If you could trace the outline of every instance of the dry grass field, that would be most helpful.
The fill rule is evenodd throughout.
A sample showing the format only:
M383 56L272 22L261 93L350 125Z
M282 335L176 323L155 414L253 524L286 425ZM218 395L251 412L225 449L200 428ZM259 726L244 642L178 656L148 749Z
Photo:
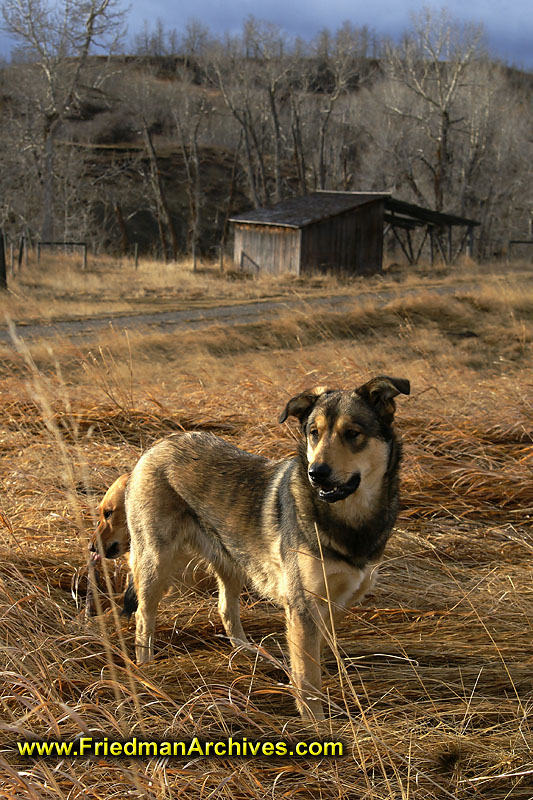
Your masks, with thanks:
M217 262L199 262L196 274L192 269L192 262L188 259L168 264L141 258L136 269L131 259L120 259L104 256L97 258L89 257L87 269L81 270L81 257L75 254L43 252L40 263L30 250L30 260L8 277L9 293L0 299L0 321L6 313L22 324L34 322L152 312L268 299L311 297L388 290L407 287L469 284L499 281L500 265L480 267L467 260L457 269L418 267L414 270L393 265L381 275L347 280L331 276L317 275L313 277L250 275L235 271L232 263L226 262L222 273ZM521 275L525 270L518 265L515 269Z
M80 257L73 254L43 254L39 264L34 257L9 279L10 294L8 298L0 299L0 312L6 310L21 323L36 321L137 313L225 303L237 303L254 299L279 298L300 294L311 296L338 289L340 282L330 277L326 279L319 277L303 281L291 275L273 279L269 276L254 277L233 271L228 263L223 273L215 262L200 263L195 274L190 260L166 264L145 259L140 260L136 269L132 260L106 257L89 258L87 270L81 270Z
M402 300L400 280L397 297L386 304L357 303L355 286L352 312L314 314L308 305L264 323L170 334L114 331L82 345L64 338L0 348L0 444L1 457L0 538L0 798L95 798L296 798L392 800L462 798L529 800L533 797L533 582L532 578L533 450L533 273L526 268L484 276L475 268L460 273L465 288L452 297L439 296L429 270L417 277L419 292ZM398 402L398 424L405 444L401 513L374 592L337 627L335 646L324 653L326 721L315 730L295 718L284 647L282 612L251 594L243 596L243 625L257 647L234 653L226 641L210 587L176 589L160 607L155 661L139 669L133 661L134 624L120 617L119 585L127 566L109 561L108 585L117 602L89 621L85 621L86 550L97 503L107 486L156 438L180 429L208 429L253 452L280 458L295 452L297 427L275 422L289 396L312 384L353 387L377 372L410 378L413 395ZM232 758L20 757L16 742L31 738L68 740L86 735L98 738L211 739L342 740L343 757ZM85 313L65 300L64 284L50 269L49 284L18 281L2 305L17 321L35 319L53 301L58 314ZM176 287L175 299L206 301L294 290L293 286L224 280L201 274ZM120 281L99 281L94 277L92 308L118 309L155 285L141 280L122 294ZM320 293L337 291L337 283L316 278ZM158 288L161 304L169 300L166 285ZM460 280L443 270L442 282Z

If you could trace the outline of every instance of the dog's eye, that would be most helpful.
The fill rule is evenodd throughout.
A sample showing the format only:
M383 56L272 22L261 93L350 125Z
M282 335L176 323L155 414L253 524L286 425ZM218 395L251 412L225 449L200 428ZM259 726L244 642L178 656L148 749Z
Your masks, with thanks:
M310 439L314 442L318 441L319 435L318 431L315 427L314 429L310 430L309 435Z
M113 509L105 509L103 513L104 519L109 519L113 512Z
M349 429L344 432L345 439L346 438L349 442L354 442L360 435L360 431L353 429Z

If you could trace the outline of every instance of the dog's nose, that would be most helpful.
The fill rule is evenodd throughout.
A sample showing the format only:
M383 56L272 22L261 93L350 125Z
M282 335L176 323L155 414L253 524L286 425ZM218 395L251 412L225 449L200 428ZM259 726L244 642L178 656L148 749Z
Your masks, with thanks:
M92 540L89 545L90 558L92 563L101 562L101 557L95 540Z
M310 465L308 469L308 473L309 477L313 483L321 484L328 481L331 476L331 468L327 464L323 463L315 463Z

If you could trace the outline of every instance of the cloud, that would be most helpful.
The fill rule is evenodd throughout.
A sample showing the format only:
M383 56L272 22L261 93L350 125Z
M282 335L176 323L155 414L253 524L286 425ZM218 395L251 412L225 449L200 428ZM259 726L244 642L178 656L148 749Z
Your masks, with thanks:
M189 19L198 19L216 34L239 32L246 17L250 15L276 23L291 35L310 39L324 27L335 30L347 19L360 28L364 25L380 34L397 38L410 24L410 13L419 11L426 7L440 11L443 3L424 0L415 0L407 5L397 0L375 0L371 3L348 0L292 0L291 4L283 0L265 0L260 4L247 0L229 3L218 0L182 0L178 5L172 0L156 0L152 2L135 2L130 15L130 32L135 34L142 26L145 19L152 23L159 17L167 28L183 32ZM533 17L529 0L513 0L505 4L498 0L470 0L469 4L461 0L451 0L445 5L451 16L461 22L482 23L486 29L488 45L496 56L533 67Z
M137 0L130 8L128 19L129 43L131 44L146 22L151 29L159 18L166 29L184 33L188 20L197 19L218 36L226 32L236 34L242 30L242 23L249 15L278 24L291 36L309 40L325 27L335 31L346 19L358 27L366 26L380 35L396 38L410 26L410 14L426 7L440 11L444 4L435 0L413 0L406 5L399 0L373 0L369 3L355 0L295 0L288 4L285 0L265 0L260 4L251 0L237 0L231 3L226 0L181 0L180 4L172 0ZM517 65L533 68L533 17L530 0L512 0L504 4L499 0L449 0L445 5L451 16L460 22L483 23L491 54ZM7 36L0 36L0 51L7 57L10 47Z

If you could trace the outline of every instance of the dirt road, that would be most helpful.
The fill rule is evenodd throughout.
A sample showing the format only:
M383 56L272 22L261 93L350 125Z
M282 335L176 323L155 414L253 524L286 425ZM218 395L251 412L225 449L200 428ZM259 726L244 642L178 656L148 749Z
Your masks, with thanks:
M170 332L174 329L194 329L203 328L213 325L234 325L259 321L290 310L305 312L306 310L319 309L324 311L343 312L352 310L357 302L371 300L384 305L396 296L406 297L421 292L419 287L401 291L368 292L357 295L337 295L328 297L256 301L235 305L222 305L205 308L193 308L171 311L58 321L50 323L36 323L16 325L16 335L24 340L46 339L70 337L86 339L99 334L111 328L115 331L141 329ZM425 290L435 291L441 294L451 294L457 291L457 287L449 286L439 287L424 287ZM0 331L0 341L10 343L12 339L9 329L5 328Z

